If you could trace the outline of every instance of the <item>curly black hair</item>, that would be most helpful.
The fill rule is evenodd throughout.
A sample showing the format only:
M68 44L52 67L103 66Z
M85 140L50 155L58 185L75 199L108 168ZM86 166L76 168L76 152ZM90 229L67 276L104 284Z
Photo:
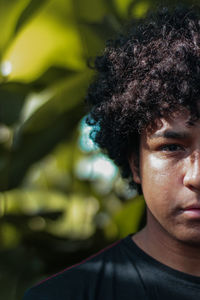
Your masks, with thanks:
M86 101L90 108L90 112L87 118L87 123L93 127L92 137L95 142L119 167L123 176L133 182L128 159L129 154L134 152L138 155L141 130L154 123L155 120L184 108L188 109L193 120L199 118L197 103L200 99L200 7L191 7L179 6L172 10L164 6L154 13L148 14L146 18L137 23L133 23L128 32L120 35L117 39L108 41L103 55L96 58L95 62L96 76L94 82L90 85ZM140 185L132 183L140 192Z

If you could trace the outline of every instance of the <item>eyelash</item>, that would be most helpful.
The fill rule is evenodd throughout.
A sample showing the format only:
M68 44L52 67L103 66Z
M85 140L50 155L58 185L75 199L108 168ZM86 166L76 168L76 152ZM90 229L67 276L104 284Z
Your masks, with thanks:
M176 144L167 144L169 145L164 145L160 147L161 152L162 151L169 152L173 152L177 151L184 150L184 147L180 145ZM174 147L177 149L171 149L170 151L170 147ZM167 151L166 149L167 147Z

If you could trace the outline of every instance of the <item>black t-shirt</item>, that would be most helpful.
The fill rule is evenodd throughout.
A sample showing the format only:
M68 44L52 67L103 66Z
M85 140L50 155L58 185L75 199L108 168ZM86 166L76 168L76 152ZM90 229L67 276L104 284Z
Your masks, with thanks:
M132 241L131 236L127 237L105 249L81 263L71 267L53 276L27 291L24 296L23 300L112 300L147 300L155 300L159 299L166 300L195 300L200 299L200 277L193 276L173 269L159 262L144 252Z

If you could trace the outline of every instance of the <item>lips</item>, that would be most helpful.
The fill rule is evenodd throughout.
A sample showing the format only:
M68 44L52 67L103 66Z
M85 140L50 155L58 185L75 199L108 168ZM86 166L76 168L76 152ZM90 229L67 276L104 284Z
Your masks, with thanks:
M200 203L196 204L193 204L188 206L182 209L185 210L196 210L194 209L199 210L200 210Z
M200 216L200 203L196 204L193 204L188 206L183 209L183 211L184 215L185 215L190 218L196 219L198 218L199 220Z

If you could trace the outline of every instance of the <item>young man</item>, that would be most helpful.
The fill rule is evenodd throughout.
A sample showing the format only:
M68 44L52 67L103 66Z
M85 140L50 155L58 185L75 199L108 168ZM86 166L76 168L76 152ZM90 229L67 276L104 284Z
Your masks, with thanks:
M88 93L87 100L91 107L88 123L94 126L93 138L98 144L116 163L121 168L123 176L132 180L139 191L143 193L147 207L147 222L145 228L136 234L129 236L82 263L60 273L29 290L23 300L75 300L99 300L162 299L191 300L200 298L200 14L198 8L189 9L181 7L171 11L162 8L157 14L150 16L140 25L134 25L130 32L109 43L103 55L96 59L97 76Z

